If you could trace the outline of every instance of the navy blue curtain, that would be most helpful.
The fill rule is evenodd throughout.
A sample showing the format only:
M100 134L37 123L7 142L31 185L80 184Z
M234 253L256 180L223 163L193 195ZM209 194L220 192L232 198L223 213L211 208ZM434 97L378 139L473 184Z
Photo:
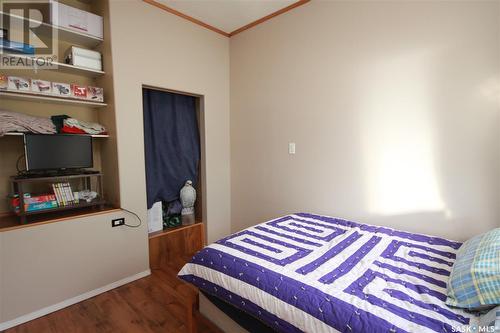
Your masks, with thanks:
M147 196L148 209L157 201L169 202L179 198L179 192L186 180L193 180L193 186L198 182L198 168L200 157L200 147L196 108L196 97L143 88L144 137L145 149Z

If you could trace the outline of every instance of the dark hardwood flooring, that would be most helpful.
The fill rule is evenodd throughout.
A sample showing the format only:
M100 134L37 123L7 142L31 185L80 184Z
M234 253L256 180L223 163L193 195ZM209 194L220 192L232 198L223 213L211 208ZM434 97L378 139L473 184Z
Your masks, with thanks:
M169 293L169 284L163 272L157 272L153 271L152 275L133 282L71 306L37 319L7 330L5 333L32 333L55 332L67 333L78 332L145 332L180 333L186 332L185 320L185 311L181 303ZM218 328L200 314L196 312L196 321L199 333L222 333Z

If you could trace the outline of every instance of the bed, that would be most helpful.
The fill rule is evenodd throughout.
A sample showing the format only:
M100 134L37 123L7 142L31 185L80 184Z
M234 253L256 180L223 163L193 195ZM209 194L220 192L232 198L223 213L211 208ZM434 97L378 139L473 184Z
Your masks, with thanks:
M304 213L298 213L263 223L224 238L208 246L195 255L179 272L179 277L197 286L201 291L225 305L241 311L277 332L463 332L469 327L490 325L500 318L495 309L482 317L445 306L447 281L458 249L461 243L440 238L357 223L341 219Z

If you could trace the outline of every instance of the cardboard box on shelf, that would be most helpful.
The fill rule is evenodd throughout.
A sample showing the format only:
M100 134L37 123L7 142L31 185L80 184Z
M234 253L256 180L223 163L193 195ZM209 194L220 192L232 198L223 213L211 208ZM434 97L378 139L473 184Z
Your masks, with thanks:
M69 84L56 82L52 82L52 94L56 96L63 97L71 97L71 88Z
M8 79L8 90L17 91L29 92L30 90L30 79L28 79L20 77L13 76L9 76Z
M51 94L52 92L52 85L50 81L41 80L37 79L32 79L31 82L31 91L35 93L44 94Z
M76 84L71 84L71 95L73 98L82 99L87 99L87 87L78 85Z
M6 90L8 87L8 76L4 75L0 75L0 90Z
M55 201L56 199L55 195L53 194L44 194L46 195L41 195L33 196L28 198L24 198L24 203L27 204L41 203L51 201Z
M103 92L103 88L97 87L88 86L87 88L87 92L88 94L87 99L90 100L98 102L102 102L104 101Z

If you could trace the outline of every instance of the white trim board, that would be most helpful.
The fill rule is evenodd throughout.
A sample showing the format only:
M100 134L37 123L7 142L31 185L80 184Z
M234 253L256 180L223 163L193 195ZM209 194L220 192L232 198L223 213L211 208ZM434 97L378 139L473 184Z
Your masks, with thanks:
M98 295L134 281L147 276L151 274L150 269L125 278L104 286L66 300L30 313L5 322L0 323L0 331L2 331L38 318L67 307Z

